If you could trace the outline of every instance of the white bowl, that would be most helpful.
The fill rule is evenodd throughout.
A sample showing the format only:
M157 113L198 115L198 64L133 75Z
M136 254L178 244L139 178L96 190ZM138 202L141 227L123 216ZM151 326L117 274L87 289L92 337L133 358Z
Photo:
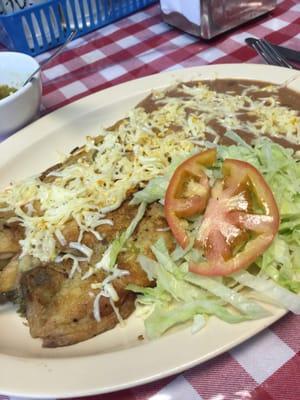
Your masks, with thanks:
M21 53L4 51L0 53L0 85L7 85L16 88L16 92L0 100L0 140L6 136L15 132L33 120L39 111L40 107L42 88L40 73L36 74L32 81L27 84L23 87L23 83L29 76L39 65L36 60L28 55Z

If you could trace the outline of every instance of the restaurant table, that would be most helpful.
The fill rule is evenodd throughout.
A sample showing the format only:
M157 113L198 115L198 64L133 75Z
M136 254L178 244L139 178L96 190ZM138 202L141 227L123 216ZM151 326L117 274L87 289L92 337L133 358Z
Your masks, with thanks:
M279 2L275 10L238 28L209 41L204 41L173 28L162 21L159 5L149 7L119 21L75 40L69 44L65 51L43 70L43 85L42 114L46 114L75 100L119 83L163 71L202 65L228 63L262 63L261 58L257 56L253 50L245 45L244 39L249 36L268 39L274 43L287 45L300 51L300 1L284 0ZM113 393L89 397L92 400L225 400L300 400L300 317L289 313L279 321L251 339L228 352L178 375L169 377L152 383ZM37 57L38 61L46 59L52 52L47 52ZM5 395L1 399L8 399Z

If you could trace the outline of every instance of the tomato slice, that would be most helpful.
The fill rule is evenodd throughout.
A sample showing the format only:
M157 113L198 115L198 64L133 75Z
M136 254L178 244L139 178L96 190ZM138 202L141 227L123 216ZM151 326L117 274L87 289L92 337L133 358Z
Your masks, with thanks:
M279 228L280 219L277 205L271 190L261 174L255 167L246 162L230 159L225 160L222 167L223 179L217 181L210 189L208 178L203 170L203 166L212 166L216 158L216 152L209 150L187 160L177 168L168 187L165 200L165 212L168 223L178 243L184 248L189 244L189 238L186 229L188 222L183 218L202 213L194 246L204 254L206 260L202 262L191 262L189 266L190 271L201 275L214 276L228 275L241 269L246 268L256 260L271 244ZM190 189L190 177L199 185L199 191L195 194Z
M196 241L197 246L203 248L207 261L198 263L190 263L189 270L202 275L227 275L247 267L257 259L271 244L279 228L280 217L277 205L271 190L261 174L255 167L248 163L237 160L228 159L223 162L223 181L219 181L214 185L204 216L203 221L199 229ZM254 208L259 209L260 212L255 212Z
M210 193L210 189L209 180L205 172L205 167L210 167L216 162L216 149L210 149L193 156L182 163L175 171L168 186L165 198L165 215L170 228L175 238L182 248L186 248L189 243L189 238L186 229L187 222L183 218L189 217L204 211L208 201Z

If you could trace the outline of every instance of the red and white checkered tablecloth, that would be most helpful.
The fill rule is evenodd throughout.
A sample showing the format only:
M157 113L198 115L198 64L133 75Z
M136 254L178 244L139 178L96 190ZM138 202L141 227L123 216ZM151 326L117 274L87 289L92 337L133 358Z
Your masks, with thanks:
M162 22L158 5L148 8L120 21L73 41L62 54L53 61L43 72L44 91L42 102L42 112L46 113L99 90L126 81L162 71L214 63L263 62L252 50L244 44L244 39L249 36L268 39L276 44L285 44L300 51L300 0L281 0L274 11L239 28L210 41L205 41L176 30ZM250 340L228 352L214 359L178 375L149 384L111 394L88 397L93 400L235 400L300 400L300 317L288 314L278 322ZM48 57L50 53L44 53L36 58L40 60Z

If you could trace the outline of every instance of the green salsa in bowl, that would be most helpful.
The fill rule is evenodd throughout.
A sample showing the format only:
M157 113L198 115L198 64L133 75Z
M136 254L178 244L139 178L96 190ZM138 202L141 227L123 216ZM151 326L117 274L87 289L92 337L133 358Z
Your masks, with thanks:
M13 93L14 93L18 90L16 88L8 86L9 85L0 85L0 100L5 98L6 97L7 97Z
M11 52L1 51L0 56L0 141L4 139L10 135L15 133L33 120L38 115L41 101L42 85L39 71L31 81L24 85L25 80L39 67L38 62L32 57L26 54L15 52Z

